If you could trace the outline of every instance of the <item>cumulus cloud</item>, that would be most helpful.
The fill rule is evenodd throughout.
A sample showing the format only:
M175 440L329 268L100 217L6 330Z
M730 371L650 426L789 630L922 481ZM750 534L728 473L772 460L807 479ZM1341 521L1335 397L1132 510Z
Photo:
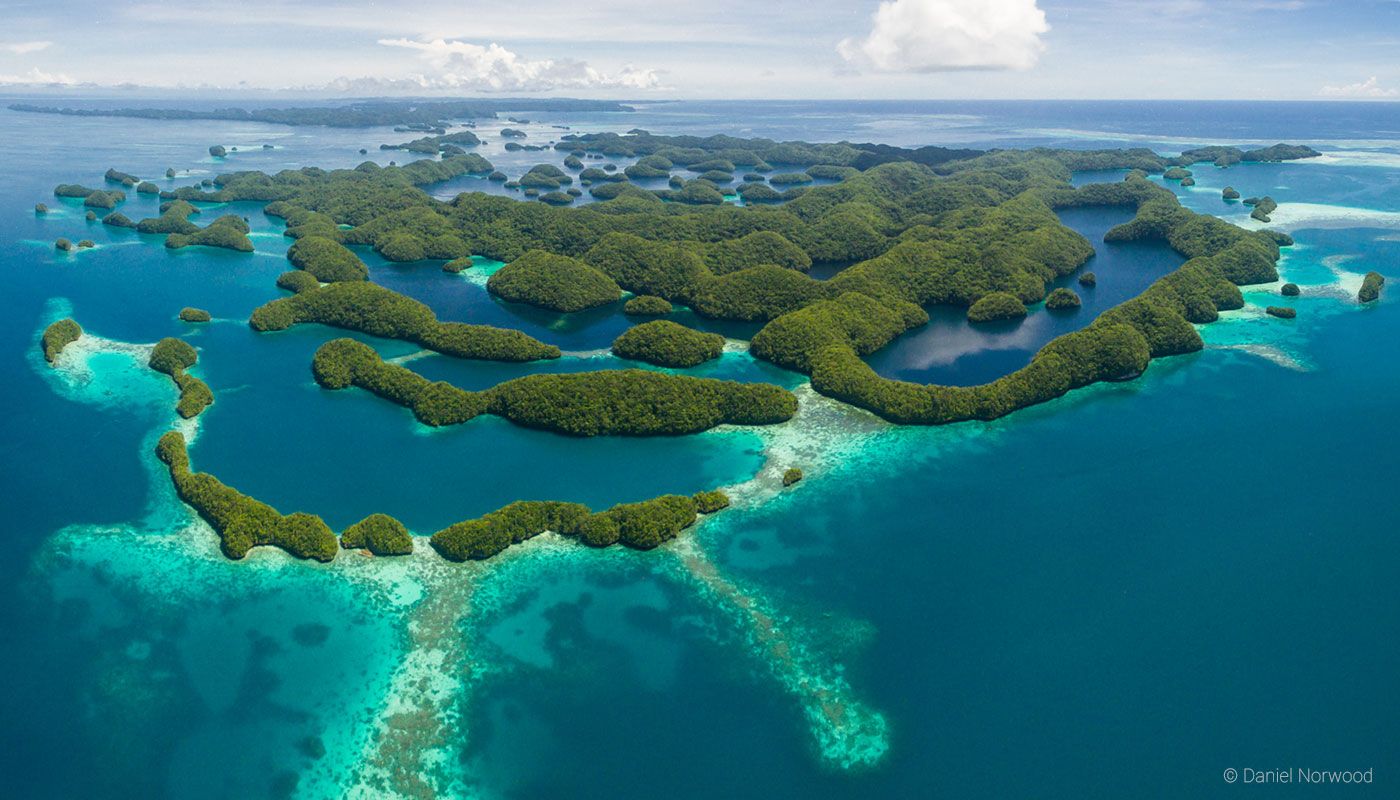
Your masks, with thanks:
M32 68L22 75L0 74L0 84L13 85L72 85L76 83L73 78L61 73L49 73L36 68Z
M27 54L41 51L46 49L53 44L49 41L26 41L22 42L16 42L0 43L0 51L12 54Z
M1319 91L1319 95L1326 97L1349 98L1391 98L1400 96L1400 91L1382 87L1375 75L1365 80L1357 83L1339 86L1325 86Z
M637 68L629 64L614 72L603 72L582 61L570 59L529 60L495 43L484 46L462 41L438 39L423 41L401 38L379 40L380 45L414 50L432 69L432 73L394 81L424 89L470 90L500 92L529 92L571 89L613 88L643 90L661 88L660 74L655 70Z
M875 12L871 32L863 38L847 38L837 45L837 52L850 64L883 71L923 73L958 70L1028 69L1033 66L1044 49L1041 36L1049 30L1044 13L1034 0L884 0Z

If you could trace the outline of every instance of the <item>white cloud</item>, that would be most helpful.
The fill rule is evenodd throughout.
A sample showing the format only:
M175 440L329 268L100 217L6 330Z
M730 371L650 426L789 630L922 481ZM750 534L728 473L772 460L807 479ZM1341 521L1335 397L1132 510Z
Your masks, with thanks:
M629 64L614 72L603 72L582 61L570 59L529 60L495 43L484 46L461 41L438 39L424 41L401 39L380 39L378 44L414 50L432 67L434 74L384 82L415 84L420 88L504 92L529 92L571 89L615 88L641 90L661 88L660 74L655 70L637 68Z
M0 50L8 53L20 55L27 54L44 50L51 46L53 42L47 41L25 41L23 42L13 42L0 44Z
M1357 83L1340 86L1325 86L1317 93L1321 96L1343 98L1391 98L1400 96L1400 91L1380 87L1377 77L1373 76L1365 80Z
M1034 0L884 0L874 14L872 30L865 38L846 38L837 45L838 53L850 63L883 71L921 73L957 70L1029 69L1045 48L1040 36L1049 30L1044 13Z
M72 85L76 83L74 79L62 73L48 73L32 67L28 72L21 75L14 75L0 74L0 85Z

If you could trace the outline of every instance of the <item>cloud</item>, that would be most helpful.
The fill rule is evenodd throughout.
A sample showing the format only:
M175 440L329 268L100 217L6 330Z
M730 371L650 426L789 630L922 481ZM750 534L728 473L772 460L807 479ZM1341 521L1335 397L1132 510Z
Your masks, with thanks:
M507 92L531 92L571 89L613 88L643 90L662 88L659 71L625 65L615 72L603 72L582 61L570 59L528 60L494 42L485 46L461 41L438 39L424 41L401 39L380 39L378 44L414 50L435 72L406 79L383 81L387 84L417 84L418 88Z
M14 75L0 74L0 85L73 85L77 82L73 78L61 73L56 74L44 72L36 68L31 68L28 72L21 75Z
M1321 96L1343 98L1391 98L1400 96L1400 91L1380 87L1377 77L1373 76L1363 81L1352 84L1340 86L1325 86L1317 93Z
M0 43L0 51L12 54L22 55L41 51L46 49L52 45L52 41L26 41L24 42Z
M872 30L865 38L846 38L837 45L837 52L849 63L882 71L925 73L958 70L1029 69L1045 48L1040 36L1049 30L1044 13L1034 0L884 0L874 14Z

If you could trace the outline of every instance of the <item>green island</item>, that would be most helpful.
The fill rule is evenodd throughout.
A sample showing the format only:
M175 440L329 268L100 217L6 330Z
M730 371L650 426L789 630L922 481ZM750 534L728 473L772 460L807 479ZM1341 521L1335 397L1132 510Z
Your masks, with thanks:
M657 320L637 325L620 334L611 345L612 352L620 358L641 361L663 367L684 368L694 366L719 357L725 344L724 337L718 334L701 332L668 320Z
M996 291L985 295L972 304L968 309L967 318L970 322L979 323L1018 319L1026 316L1028 312L1024 303L1014 294L1004 291Z
M260 332L284 330L296 324L317 323L387 338L409 341L443 354L463 358L518 362L558 358L561 354L557 347L545 344L518 330L451 322L440 322L427 305L367 281L348 281L307 287L288 297L279 298L256 308L250 317L249 326Z
M65 347L80 338L83 332L81 326L71 318L65 318L56 321L47 326L41 337L41 347L46 361L51 364L55 362Z
M206 383L186 371L197 362L197 352L191 345L180 339L169 337L159 340L153 349L148 362L150 368L170 376L180 392L176 411L182 418L189 419L197 416L214 401L212 392Z
M114 168L109 168L104 175L104 181L119 183L129 188L135 186L140 182L139 178L131 174L119 171Z
M499 416L517 425L576 436L625 435L634 436L695 434L722 424L763 425L784 422L795 414L798 402L790 392L770 384L734 382L640 370L610 370L594 372L530 375L506 381L481 392L466 391L442 381L433 382L402 366L385 362L372 347L351 339L336 339L318 348L311 369L318 384L332 390L356 386L412 410L419 422L436 427L465 423L484 413Z
M340 543L343 549L364 549L377 556L404 555L412 554L413 548L413 539L403 524L391 516L380 513L374 513L345 529L340 536Z
M403 341L453 357L520 362L561 357L560 350L517 330L439 320L429 306L376 284L350 245L370 246L390 261L440 260L449 272L469 269L473 255L506 263L485 283L496 297L566 313L616 302L624 291L635 295L620 310L634 315L663 315L680 303L706 319L762 323L749 345L752 356L807 375L814 390L895 423L930 425L999 417L1100 381L1131 380L1158 358L1202 349L1195 327L1243 305L1241 285L1273 282L1286 234L1247 230L1182 207L1174 193L1146 178L1208 159L1238 163L1231 151L1201 150L1172 159L1142 149L978 151L710 137L669 137L642 133L566 135L553 146L576 161L636 158L630 167L579 168L597 202L575 207L469 192L438 201L421 187L485 169L479 157L453 152L399 166L226 173L196 185L161 192L161 216L137 223L137 231L194 238L216 228L241 229L227 216L202 229L190 222L199 202L259 201L287 223L292 269L276 282L291 293L254 309L248 324L261 333L312 323ZM424 425L453 425L490 413L519 425L575 436L683 435L723 425L767 425L789 420L797 410L796 396L781 388L641 370L528 375L476 392L427 379L349 338L324 343L313 358L313 376L328 390L355 386L408 408ZM1092 206L1129 208L1134 217L1106 233L1105 241L1161 240L1184 258L1180 267L1085 326L1046 343L1027 366L981 386L924 385L880 377L862 359L929 320L928 306L961 307L973 323L1022 318L1031 304L1072 310L1080 298L1053 283L1072 274L1094 255L1091 243L1059 222L1056 210ZM595 545L655 546L719 500L697 496L621 506L594 515L567 504L512 506L434 534L434 548L449 558L481 558L547 528ZM279 544L311 558L332 534L314 516L287 516L245 497L238 513L206 510L231 555L255 544ZM724 339L664 320L637 325L615 339L614 353L665 367L689 367L719 355ZM206 476L196 476L171 445L164 449L182 497L243 497ZM385 553L405 551L402 527L376 517L350 538L349 548ZM512 183L537 196L570 188L575 179L557 167L542 163ZM744 180L738 192L766 199L742 206L728 204L715 184L740 171L777 180ZM1072 170L1130 170L1120 182L1071 186ZM1240 151L1240 161L1312 157L1307 147ZM163 342L169 373L179 383L192 355ZM641 535L629 519L664 518L659 539ZM665 174L669 188L647 190L630 181ZM806 274L817 263L843 267L825 281ZM1382 278L1368 275L1358 299L1378 296ZM56 194L88 198L94 190L78 186ZM703 177L688 180L669 174L677 165ZM199 413L198 387L183 412ZM795 467L783 475L788 486L802 475ZM1083 273L1079 285L1095 286L1093 273Z
M1296 309L1290 307L1268 306L1265 312L1270 316L1285 319L1292 319L1296 317Z
M335 239L319 234L299 237L288 250L286 256L293 266L304 271L320 283L330 283L348 281L360 281L368 279L369 273L368 268L358 256Z
M331 562L340 549L365 549L376 555L405 555L413 551L412 539L402 524L386 514L373 514L347 528L339 539L321 517L300 511L285 516L272 507L229 487L212 475L192 471L184 434L170 430L159 439L155 454L166 465L179 497L207 522L219 537L222 552L231 559L243 559L254 546L277 547L297 558ZM592 547L606 547L619 543L635 549L653 549L695 523L698 514L718 512L730 504L724 492L709 490L692 496L667 495L640 502L619 504L596 514L583 504L552 501L517 501L484 516L451 525L431 535L430 544L444 559L455 561L487 559L513 545L550 530Z
M1384 277L1379 273L1375 271L1370 271L1364 276L1362 284L1358 292L1358 301L1362 303L1368 303L1378 299L1385 282Z
M1295 297L1301 295L1301 288L1295 283L1289 283L1285 283L1280 289L1280 293L1284 296L1291 296Z
M204 228L188 233L172 232L167 235L164 246L170 249L178 249L190 246L205 246L222 248L242 252L251 252L255 249L248 235L250 229L247 221L237 215L230 214L219 217Z
M492 274L486 283L489 293L508 301L526 303L540 308L561 312L575 312L616 302L620 298L621 290L614 280L599 270L575 258L553 254L542 250L531 250Z
M1045 308L1053 310L1064 310L1078 308L1082 305L1081 298L1073 291L1067 288L1057 288L1050 293L1045 302Z
M623 310L625 314L635 316L663 316L669 314L673 311L673 305L663 298L652 295L640 295L629 299L624 305Z
M206 323L211 321L212 317L208 311L202 309L191 307L184 307L178 314L178 318L182 321L192 323Z
M804 475L803 471L799 468L795 467L790 467L785 470L782 477L782 483L784 487L789 487L799 482L803 479Z

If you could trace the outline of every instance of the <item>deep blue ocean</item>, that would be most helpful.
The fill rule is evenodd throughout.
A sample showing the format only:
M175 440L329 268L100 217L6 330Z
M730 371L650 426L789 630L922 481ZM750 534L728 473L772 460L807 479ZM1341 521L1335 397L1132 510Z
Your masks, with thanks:
M1276 283L1246 290L1247 307L1203 328L1204 352L1154 362L1139 381L1094 387L991 423L900 429L809 393L804 377L755 360L740 348L688 373L778 383L798 390L803 410L791 424L675 438L581 440L518 428L494 417L432 432L403 409L359 391L324 392L310 379L310 354L338 332L312 325L260 336L245 325L252 308L275 297L288 241L255 203L204 212L247 215L257 253L166 249L158 238L85 221L81 205L52 196L58 182L100 186L109 166L174 187L226 170L388 163L407 154L376 149L412 134L222 122L172 122L0 112L0 499L5 558L0 559L0 798L487 797L637 798L1386 797L1400 796L1400 413L1400 105L1392 103L876 102L657 102L627 114L526 114L534 143L572 131L627 130L966 147L1149 147L1168 154L1202 144L1307 143L1325 154L1314 161L1195 168L1196 187L1171 185L1188 207L1252 227L1247 208L1220 200L1224 185L1280 201L1273 224L1296 237L1279 268L1304 294L1282 299ZM597 507L669 493L730 486L737 504L657 551L591 550L543 537L484 564L448 565L430 552L396 561L343 553L330 567L296 562L271 551L230 563L176 501L151 449L174 415L170 381L143 368L144 346L168 335L187 338L216 397L190 448L195 467L285 511L314 511L338 529L376 510L394 514L420 536L522 497L577 500ZM1122 210L1067 210L1061 219L1094 242L1097 283L1074 313L1034 309L1021 324L975 328L947 309L867 360L883 375L922 382L976 384L1021 367L1049 338L1081 327L1181 263L1166 247L1101 242ZM492 263L452 276L433 263L389 264L365 250L372 279L430 304L441 318L518 327L568 352L547 366L464 362L366 338L424 375L478 389L524 373L633 367L605 350L630 321L615 306L565 317L496 301L483 288ZM1224 770L1373 770L1368 785L1230 785ZM53 369L36 350L44 326L71 313L90 335ZM513 176L556 153L509 152L487 134L479 152ZM1361 275L1376 269L1391 283L1378 304L1354 303ZM459 178L429 192L506 191L479 178ZM157 200L132 193L121 209L131 219L155 215ZM746 340L755 326L707 325L680 309L675 318ZM175 318L181 306L208 308L216 321L198 328ZM779 493L776 476L790 464L808 472L803 483ZM69 255L53 249L58 236L97 245ZM1266 305L1295 306L1295 321L1264 316ZM218 162L206 153L215 142L240 148ZM1076 183L1122 179L1112 172L1076 175Z

